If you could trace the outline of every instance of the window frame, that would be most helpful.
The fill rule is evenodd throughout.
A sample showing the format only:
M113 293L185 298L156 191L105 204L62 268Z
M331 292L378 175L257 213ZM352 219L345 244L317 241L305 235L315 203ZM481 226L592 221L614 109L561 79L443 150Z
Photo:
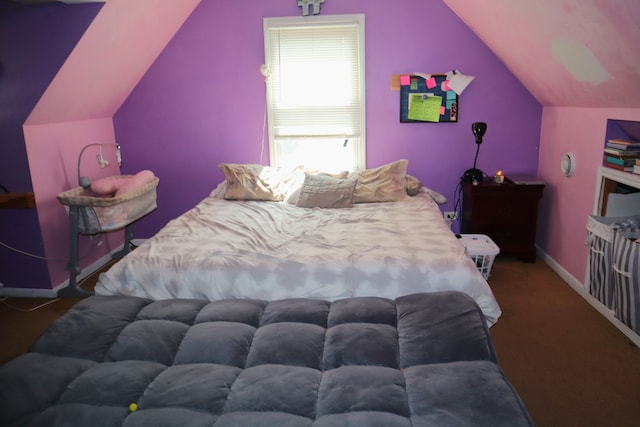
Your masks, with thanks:
M347 143L353 143L353 164L350 170L366 169L366 115L365 62L365 14L346 14L344 15L318 15L303 17L289 17L263 18L263 25L265 62L268 67L272 62L270 46L270 31L276 28L301 28L308 27L345 25L357 27L358 41L358 67L359 71L357 80L359 85L359 130L358 135L345 136L345 147ZM274 109L274 101L272 97L272 77L267 77L266 81L267 85L266 98L266 108L268 123L269 151L270 165L279 166L283 164L283 156L279 149L273 125ZM310 135L300 135L301 138L309 137L308 141L311 142L313 138L322 138L322 136Z

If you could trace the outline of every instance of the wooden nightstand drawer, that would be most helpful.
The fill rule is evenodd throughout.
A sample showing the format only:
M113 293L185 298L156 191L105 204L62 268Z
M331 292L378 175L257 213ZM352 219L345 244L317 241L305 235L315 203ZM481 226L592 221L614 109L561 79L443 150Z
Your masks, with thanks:
M484 234L490 237L500 248L500 256L517 257L525 261L535 262L535 241L538 203L542 196L544 185L540 184L532 185L518 185L511 183L497 184L490 181L486 181L477 185L463 184L463 200L461 220L461 232L469 234Z
M519 224L529 224L531 215L530 206L525 203L514 203L511 201L503 199L494 199L492 200L487 200L486 206L478 211L476 219L480 224L487 223L495 224L496 223Z

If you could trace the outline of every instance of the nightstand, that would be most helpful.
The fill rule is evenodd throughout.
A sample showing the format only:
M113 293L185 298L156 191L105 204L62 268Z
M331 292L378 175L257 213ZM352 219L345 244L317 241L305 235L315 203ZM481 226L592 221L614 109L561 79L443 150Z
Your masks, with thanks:
M499 185L491 180L486 180L476 185L468 184L463 184L463 194L461 224L461 233L488 235L500 247L500 256L509 257L514 257L526 262L535 262L536 257L535 244L538 204L543 192L544 184L517 184L507 181Z

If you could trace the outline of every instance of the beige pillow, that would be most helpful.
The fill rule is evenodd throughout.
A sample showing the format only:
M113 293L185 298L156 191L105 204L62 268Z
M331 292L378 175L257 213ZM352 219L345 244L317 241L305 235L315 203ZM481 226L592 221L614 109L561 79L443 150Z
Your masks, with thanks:
M372 169L368 169L357 172L353 175L358 180L354 194L354 203L380 202L397 201L408 199L406 173L408 160L403 159Z
M410 175L406 175L407 187L407 194L412 197L418 194L420 189L422 185L418 178L414 177Z
M357 182L356 179L338 179L325 175L306 175L296 206L310 208L314 207L325 208L344 208L352 206L354 191Z
M291 183L292 175L290 170L255 164L219 164L218 166L224 174L227 182L227 187L224 197L225 199L240 200L251 200L282 201L286 195Z

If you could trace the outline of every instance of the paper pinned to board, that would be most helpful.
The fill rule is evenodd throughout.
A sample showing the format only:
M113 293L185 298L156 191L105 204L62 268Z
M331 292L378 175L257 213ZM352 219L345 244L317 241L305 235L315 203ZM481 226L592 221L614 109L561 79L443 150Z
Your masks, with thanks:
M428 96L425 94L421 94L410 94L408 114L408 119L413 120L432 122L439 122L440 118L442 101L442 97L438 96Z
M447 76L448 84L449 88L459 95L462 93L475 77L462 74L459 70L453 70L449 72L448 71Z
M417 76L421 77L426 80L429 80L432 76L431 74L418 72L414 72L413 74Z

